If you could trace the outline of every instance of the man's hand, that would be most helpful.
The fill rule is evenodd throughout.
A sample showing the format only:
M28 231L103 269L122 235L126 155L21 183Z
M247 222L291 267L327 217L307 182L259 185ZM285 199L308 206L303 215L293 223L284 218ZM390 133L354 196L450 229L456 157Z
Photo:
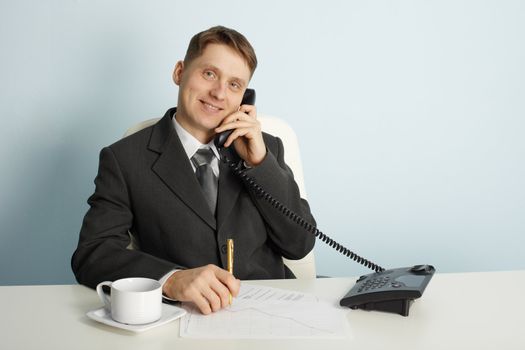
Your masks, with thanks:
M202 267L185 270L180 270L172 274L165 283L163 289L163 293L169 297L181 301L189 301L195 303L203 314L209 314L217 311L229 305L229 297L230 293L235 297L237 296L240 288L240 281L227 271L211 264Z
M219 127L214 130L218 133L228 130L235 129L225 142L224 146L228 147L233 143L236 150L240 157L250 166L255 166L261 163L264 159L266 155L266 147L263 140L260 122L257 119L256 107L252 105L241 105L239 111L233 113L224 119Z

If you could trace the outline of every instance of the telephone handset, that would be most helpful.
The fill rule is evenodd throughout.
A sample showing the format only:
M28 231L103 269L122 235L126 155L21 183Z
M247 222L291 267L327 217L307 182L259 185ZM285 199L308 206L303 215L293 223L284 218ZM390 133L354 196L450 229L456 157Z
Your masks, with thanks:
M340 305L354 309L375 310L396 313L406 316L413 300L422 296L424 291L435 271L434 267L430 265L417 265L410 267L391 269L387 270L380 266L358 255L329 237L274 198L256 183L254 179L249 176L241 165L230 160L223 152L220 152L222 161L228 165L233 173L237 176L259 197L264 199L273 207L305 230L347 257L368 268L372 269L375 273L361 276L350 290L340 301ZM233 130L229 130L217 135L214 140L215 146L220 150ZM247 89L240 104L255 104L256 95L254 89Z
M247 88L243 96L241 103L241 105L247 104L250 105L255 105L256 95L255 90L248 88ZM218 134L215 138L214 142L217 148L221 149L228 138L233 131L234 130L228 130Z

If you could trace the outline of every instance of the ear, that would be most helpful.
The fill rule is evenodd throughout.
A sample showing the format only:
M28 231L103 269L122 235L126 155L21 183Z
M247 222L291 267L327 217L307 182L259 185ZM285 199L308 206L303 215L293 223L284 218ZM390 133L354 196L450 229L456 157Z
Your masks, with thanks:
M184 62L181 60L177 62L173 72L172 77L173 80L176 85L180 85L181 80L184 69Z

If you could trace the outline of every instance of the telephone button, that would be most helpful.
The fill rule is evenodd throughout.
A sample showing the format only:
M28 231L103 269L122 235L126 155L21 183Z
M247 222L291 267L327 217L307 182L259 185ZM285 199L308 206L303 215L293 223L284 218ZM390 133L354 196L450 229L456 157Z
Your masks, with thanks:
M383 288L390 281L390 277L388 276L384 276L386 277L382 277L364 281L364 283L358 288L358 292L360 293L364 291L375 290Z
M403 284L398 282L392 282L391 285L393 288L398 288L403 287Z
M428 265L425 264L421 265L416 265L411 268L410 271L416 274L429 274L434 272L434 268L432 265Z
M368 277L366 275L362 275L356 282L356 283L360 282Z

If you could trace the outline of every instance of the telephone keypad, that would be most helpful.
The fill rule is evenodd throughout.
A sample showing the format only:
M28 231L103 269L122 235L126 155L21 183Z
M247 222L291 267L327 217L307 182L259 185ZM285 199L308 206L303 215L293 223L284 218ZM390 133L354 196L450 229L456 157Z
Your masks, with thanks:
M388 276L382 276L384 277L380 277L373 279L369 279L359 287L358 292L359 293L381 288L385 286L390 281L390 277Z

